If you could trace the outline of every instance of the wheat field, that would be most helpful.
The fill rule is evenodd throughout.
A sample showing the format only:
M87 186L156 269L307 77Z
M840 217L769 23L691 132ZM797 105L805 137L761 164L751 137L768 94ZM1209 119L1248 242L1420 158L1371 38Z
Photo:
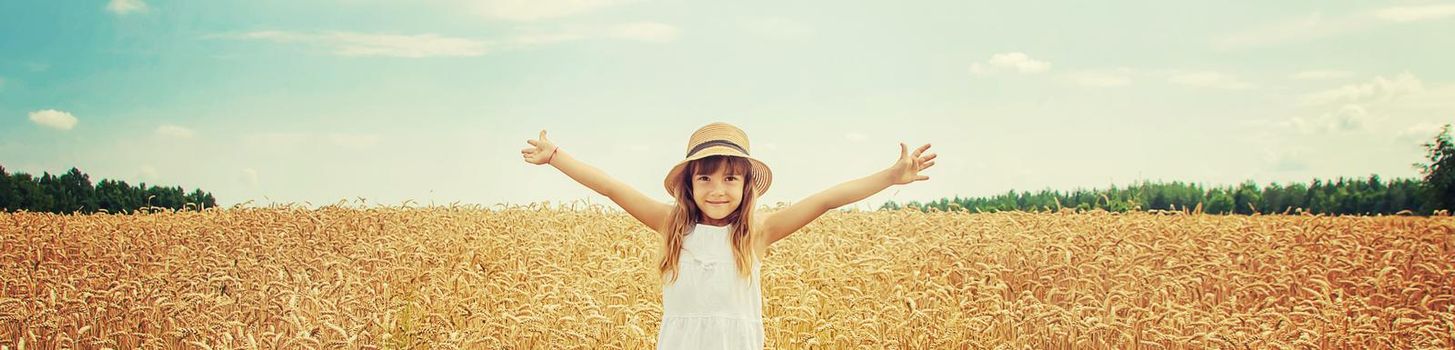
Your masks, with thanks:
M775 246L762 267L768 348L1143 348L1410 348L1449 349L1455 346L1455 218L1438 217L1225 216L1185 214L900 212L831 212ZM659 240L628 215L595 204L580 208L536 204L521 206L353 207L339 204L310 210L297 206L82 216L0 212L0 349L101 348L652 348L661 316L659 279L654 272Z

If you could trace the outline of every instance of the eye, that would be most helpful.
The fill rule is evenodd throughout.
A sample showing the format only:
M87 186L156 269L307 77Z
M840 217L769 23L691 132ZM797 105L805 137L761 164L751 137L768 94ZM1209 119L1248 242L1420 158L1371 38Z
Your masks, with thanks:
M727 179L729 181L736 181L741 180L736 176L728 176Z
M708 177L706 176L699 176L698 175L697 180L702 181L707 181L708 179Z

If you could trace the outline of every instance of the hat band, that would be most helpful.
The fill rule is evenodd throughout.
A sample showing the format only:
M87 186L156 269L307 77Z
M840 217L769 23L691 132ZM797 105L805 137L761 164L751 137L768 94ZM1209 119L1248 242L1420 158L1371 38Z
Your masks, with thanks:
M706 148L714 146L726 146L737 150L741 152L745 155L749 155L749 152L737 144L726 140L710 140L693 147L687 154L687 158L698 152Z

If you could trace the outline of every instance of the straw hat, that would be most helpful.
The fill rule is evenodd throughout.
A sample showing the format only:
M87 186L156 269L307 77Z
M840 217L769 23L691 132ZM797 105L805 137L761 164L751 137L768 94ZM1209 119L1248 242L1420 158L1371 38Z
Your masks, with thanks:
M772 172L766 164L759 160L750 156L750 145L746 134L740 129L727 123L717 122L702 127L692 134L687 145L686 158L674 166L663 181L668 193L674 195L687 164L691 161L715 155L734 156L748 159L752 165L753 188L755 193L760 196L768 189L772 181Z

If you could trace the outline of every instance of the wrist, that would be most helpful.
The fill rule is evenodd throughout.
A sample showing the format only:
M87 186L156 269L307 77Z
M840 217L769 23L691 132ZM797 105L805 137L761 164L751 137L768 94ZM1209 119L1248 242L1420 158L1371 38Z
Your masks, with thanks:
M896 179L895 174L896 172L894 167L890 167L879 172L878 174L878 178L886 187L896 185L895 181Z
M559 151L559 146L555 146L557 147L554 147L550 156L548 156L548 161L547 159L546 164L552 164L554 157Z

